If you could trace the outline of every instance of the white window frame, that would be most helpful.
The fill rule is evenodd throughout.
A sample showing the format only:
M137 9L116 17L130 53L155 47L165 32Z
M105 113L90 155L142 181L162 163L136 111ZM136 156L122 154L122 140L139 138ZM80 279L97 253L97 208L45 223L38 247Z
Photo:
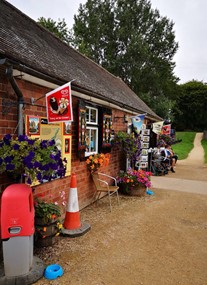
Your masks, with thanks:
M86 109L90 111L88 112L89 114L89 120L86 119L86 124L94 125L98 125L98 109L90 106L86 106ZM96 111L96 115L95 122L91 122L90 120L91 116L91 111L94 110Z
M88 130L89 130L90 139L91 141L91 130L96 130L95 145L95 147L96 151L89 151L87 152L86 150L85 155L86 156L92 155L98 153L98 127L91 127L89 126L85 128Z
M95 108L90 106L86 106L87 109L89 114L89 118L88 118L89 120L86 119L86 129L89 130L90 138L91 141L91 130L96 130L95 145L95 150L97 151L86 151L85 153L85 157L98 153L98 108ZM93 110L97 111L96 112L95 122L91 122L90 120L91 116L91 111Z

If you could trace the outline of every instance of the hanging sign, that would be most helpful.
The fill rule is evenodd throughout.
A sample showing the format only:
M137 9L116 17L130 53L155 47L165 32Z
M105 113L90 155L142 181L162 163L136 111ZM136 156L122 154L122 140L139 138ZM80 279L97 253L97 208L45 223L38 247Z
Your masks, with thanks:
M140 114L142 115L139 115L132 117L132 122L134 130L137 134L140 134L140 132L142 128L144 122L145 114Z
M171 129L171 124L167 124L169 125L166 125L162 127L162 131L161 134L166 135L170 135Z
M46 101L47 115L48 123L60 122L73 121L72 105L71 92L71 84L70 82L46 94Z
M152 130L154 133L159 135L161 133L163 126L164 121L159 121L161 122L156 122L151 125L153 126Z

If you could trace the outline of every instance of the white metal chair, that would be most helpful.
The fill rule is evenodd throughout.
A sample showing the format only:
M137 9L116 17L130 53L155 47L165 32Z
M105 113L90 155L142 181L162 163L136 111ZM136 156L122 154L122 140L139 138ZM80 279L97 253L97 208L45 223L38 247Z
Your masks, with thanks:
M117 183L116 178L106 174L98 172L93 172L92 175L93 180L96 187L96 191L94 195L95 196L97 196L96 199L97 202L100 197L101 193L107 193L109 198L110 211L112 211L111 199L111 195L116 194L118 203L119 205L119 196L118 192L119 186L117 186ZM115 181L114 182L115 185L111 186L108 181L111 179Z

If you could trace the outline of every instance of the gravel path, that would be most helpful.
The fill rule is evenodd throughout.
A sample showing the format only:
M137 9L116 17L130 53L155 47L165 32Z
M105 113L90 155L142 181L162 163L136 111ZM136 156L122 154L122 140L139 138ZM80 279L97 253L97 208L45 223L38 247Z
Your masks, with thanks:
M206 195L181 191L166 190L163 183L163 188L153 187L154 195L143 198L120 196L121 203L119 207L114 196L113 203L113 210L110 214L107 198L102 198L98 206L92 205L81 211L81 220L90 223L92 229L83 236L75 238L60 237L54 246L35 250L35 254L45 261L46 265L57 263L63 267L64 273L62 277L52 281L47 280L43 277L35 284L40 285L137 285L203 285L207 284L207 272L206 268L207 258L207 249L206 245L207 237L207 202ZM175 179L179 179L199 181L207 181L206 176L207 167L198 159L198 151L193 164L189 163L193 156L191 152L187 160L178 162L175 173L170 173L168 179L174 184ZM157 177L162 180L166 177Z

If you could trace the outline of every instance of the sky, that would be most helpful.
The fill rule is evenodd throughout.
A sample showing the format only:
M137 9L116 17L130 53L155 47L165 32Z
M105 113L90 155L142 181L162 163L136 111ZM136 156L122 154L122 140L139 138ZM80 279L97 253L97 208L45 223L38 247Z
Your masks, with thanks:
M152 8L157 8L160 12L160 16L165 16L173 22L176 39L179 45L179 48L174 58L175 65L174 74L181 80L177 83L181 84L193 80L198 80L207 83L207 19L206 15L207 7L207 0L151 0ZM74 15L78 13L78 9L81 3L85 4L87 0L8 0L11 4L36 21L40 17L51 18L54 20L62 19L64 18L69 29L72 28L74 21L73 19Z

